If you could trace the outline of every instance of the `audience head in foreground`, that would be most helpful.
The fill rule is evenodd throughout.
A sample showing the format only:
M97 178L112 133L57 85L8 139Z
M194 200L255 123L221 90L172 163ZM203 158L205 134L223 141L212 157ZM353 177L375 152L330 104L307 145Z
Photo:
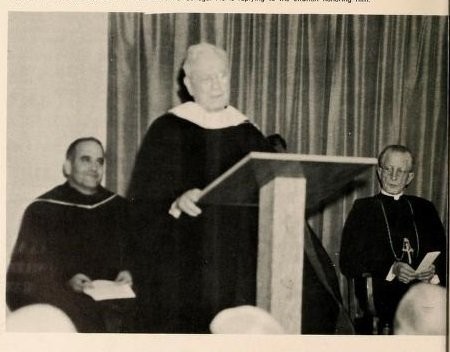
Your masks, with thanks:
M446 291L443 287L426 283L418 283L411 287L402 299L396 312L394 324L394 333L397 335L445 335L446 331Z
M215 316L210 325L210 331L214 334L283 334L284 332L281 326L269 313L262 309L254 306L246 305L237 307L225 309L221 311Z
M6 317L6 328L8 332L61 332L63 333L68 332L76 332L75 326L66 314L61 310L53 306L46 304L34 304L32 305L25 306L10 313Z

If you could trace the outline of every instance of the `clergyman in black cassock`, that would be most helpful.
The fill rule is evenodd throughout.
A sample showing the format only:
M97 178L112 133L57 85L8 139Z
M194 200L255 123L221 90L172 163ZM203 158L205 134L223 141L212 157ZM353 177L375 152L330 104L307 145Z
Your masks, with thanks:
M436 282L446 285L446 240L443 226L435 208L432 203L422 198L403 194L404 190L412 179L413 160L410 151L402 146L389 146L380 154L378 171L382 188L380 193L372 197L356 200L349 214L344 227L341 246L340 261L341 270L347 277L355 279L355 287L359 302L365 307L366 298L364 274L371 274L373 282L373 293L375 308L381 320L381 327L387 325L392 327L392 322L398 303L413 282L418 280ZM414 272L427 252L441 251L433 266L421 276ZM404 273L399 270L395 270L397 266L406 268Z

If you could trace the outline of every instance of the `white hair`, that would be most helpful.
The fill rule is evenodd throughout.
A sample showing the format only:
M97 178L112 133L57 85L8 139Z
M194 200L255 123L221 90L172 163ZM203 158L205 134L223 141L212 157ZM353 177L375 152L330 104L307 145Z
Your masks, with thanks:
M183 69L187 77L191 76L193 66L198 62L200 58L207 56L215 56L222 60L228 64L228 58L226 52L222 49L214 45L204 42L200 42L202 43L192 45L188 48L186 58L183 65Z

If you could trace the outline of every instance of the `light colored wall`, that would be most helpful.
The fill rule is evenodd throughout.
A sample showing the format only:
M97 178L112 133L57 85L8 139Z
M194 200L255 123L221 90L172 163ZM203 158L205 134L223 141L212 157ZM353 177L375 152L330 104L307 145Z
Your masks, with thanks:
M8 30L7 127L7 193L6 226L7 262L15 241L24 209L37 196L65 181L61 171L65 150L71 141L81 136L95 136L105 143L106 137L107 34L107 14L101 13L9 13Z

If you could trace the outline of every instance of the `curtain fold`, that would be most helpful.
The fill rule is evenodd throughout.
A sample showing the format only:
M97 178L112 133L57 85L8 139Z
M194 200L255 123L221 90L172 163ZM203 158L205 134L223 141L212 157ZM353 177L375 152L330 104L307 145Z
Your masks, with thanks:
M447 213L448 177L447 100L447 43L448 21L446 17L412 16L230 14L142 14L114 13L109 15L108 154L107 186L121 194L125 194L137 150L149 124L164 112L186 99L186 91L179 86L182 61L188 46L203 40L224 47L231 61L231 103L248 116L259 126L264 134L279 133L286 138L289 152L298 153L374 157L387 144L399 143L408 145L417 157L416 177L409 191L433 201L443 220ZM354 199L372 194L378 190L374 169L362 177L357 188L347 190L324 208L310 217L309 221L322 240L333 261L338 262L341 229Z

